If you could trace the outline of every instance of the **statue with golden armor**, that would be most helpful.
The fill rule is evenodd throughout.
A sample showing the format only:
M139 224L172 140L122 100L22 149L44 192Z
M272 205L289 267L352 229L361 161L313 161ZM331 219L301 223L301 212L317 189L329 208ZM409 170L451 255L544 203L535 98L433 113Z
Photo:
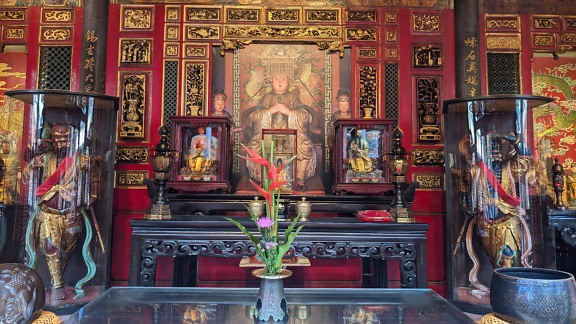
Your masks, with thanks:
M380 130L370 130L353 128L348 135L349 139L347 146L347 152L348 169L345 175L347 182L379 182L382 177L382 170L377 168L378 150L380 138Z
M213 175L216 171L217 163L218 139L211 134L212 128L199 127L197 130L198 134L192 137L187 159L188 163L188 167L193 177L196 176Z
M541 210L546 210L544 199L538 200L541 195L538 187L537 164L529 147L530 129L526 126L529 108L548 102L548 98L531 96L492 96L449 100L444 102L446 148L447 190L447 202L448 220L450 229L448 234L453 244L451 289L452 297L457 300L468 294L480 298L489 294L489 280L492 269L504 267L530 267L541 264L541 247L533 245L535 235L541 235L541 228L532 227L541 223ZM460 274L468 272L467 280ZM468 257L473 265L468 269ZM474 248L482 245L482 250Z
M20 159L16 148L18 141L10 134L6 134L0 137L0 160L3 162L1 166L3 174L2 180L0 182L0 202L8 204L19 200L19 196L18 187L20 179Z

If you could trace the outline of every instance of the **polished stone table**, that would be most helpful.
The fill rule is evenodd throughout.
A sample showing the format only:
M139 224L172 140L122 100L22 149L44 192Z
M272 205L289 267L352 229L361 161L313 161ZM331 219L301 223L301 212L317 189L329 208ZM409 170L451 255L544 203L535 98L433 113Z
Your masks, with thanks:
M255 323L251 316L258 294L258 288L192 288L174 287L170 288L152 287L113 287L71 316L66 323L112 324L117 323L201 323L206 324ZM428 289L302 289L285 289L286 297L289 305L290 317L285 323L313 324L408 323L473 323L467 316L432 290Z
M291 251L294 255L300 255L312 258L323 258L334 259L359 257L366 258L374 263L376 287L386 287L387 281L386 265L381 264L387 260L399 260L401 288L427 288L427 245L426 232L429 224L419 223L406 224L388 223L364 223L352 217L321 217L298 223L306 225L292 244ZM255 254L254 246L246 236L233 224L222 217L214 216L187 216L179 215L170 220L131 220L132 233L131 238L131 258L129 286L155 286L157 261L160 256L187 257L192 260L187 264L175 263L175 286L196 286L196 256L225 257L223 258L250 256ZM234 218L251 231L256 232L256 225L247 217ZM283 233L289 222L279 222L279 232Z

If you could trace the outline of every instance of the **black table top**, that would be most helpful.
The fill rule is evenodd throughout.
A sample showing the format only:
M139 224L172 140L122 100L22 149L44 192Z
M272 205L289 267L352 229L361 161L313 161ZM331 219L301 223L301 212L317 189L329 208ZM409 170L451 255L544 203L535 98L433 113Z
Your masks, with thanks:
M250 316L251 307L255 305L259 289L249 288L209 288L113 287L78 311L68 319L66 323L255 323ZM290 317L287 323L318 324L351 323L473 323L467 316L432 290L428 289L344 289L340 288L318 289L302 289L284 289L290 309ZM193 317L205 320L190 321Z

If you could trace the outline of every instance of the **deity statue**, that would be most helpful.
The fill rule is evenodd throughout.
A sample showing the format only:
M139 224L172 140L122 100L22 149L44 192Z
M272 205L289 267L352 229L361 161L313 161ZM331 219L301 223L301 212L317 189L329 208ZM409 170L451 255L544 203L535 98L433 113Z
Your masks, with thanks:
M312 138L315 133L321 133L313 127L311 108L301 103L297 90L290 91L290 82L293 77L292 67L293 63L289 62L285 64L277 64L272 72L272 90L264 95L256 106L247 109L243 132L243 138L248 147L260 154L261 152L262 129L297 129L297 159L296 179L299 190L304 188L304 181L310 178L315 174L316 164L316 154ZM261 167L247 160L247 167L251 178L260 180Z
M366 133L364 132L358 132L356 129L352 131L352 140L349 142L347 151L348 155L348 163L351 170L355 172L361 173L365 173L372 172L374 168L372 159L369 156L369 149L368 142L363 135Z
M217 138L211 135L211 127L208 128L210 134L206 134L206 128L202 127L198 127L198 134L193 137L192 138L187 160L189 169L194 173L199 174L213 173L215 164L214 163L217 159L217 154L218 142Z
M51 292L51 299L66 299L65 284L63 278L69 259L77 243L78 237L84 223L87 231L86 239L91 238L91 226L87 217L86 210L96 202L98 196L99 182L100 158L80 152L70 155L73 148L70 142L73 138L75 131L75 127L68 123L56 123L51 126L45 126L43 137L45 151L34 157L24 168L23 177L25 181L33 177L39 176L39 184L34 193L36 201L36 206L29 220L26 242L26 248L29 266L34 267L36 260L36 249L41 250L48 266L52 285ZM90 255L84 255L85 262L91 266L95 266ZM81 280L92 278L88 275ZM77 291L77 296L83 294Z
M292 171L291 166L292 165L288 165L287 167L281 170L278 174L278 181L289 181L288 183L282 186L282 190L286 190L288 191L292 189L292 185L291 181L293 180L290 172ZM283 160L279 157L276 162L276 168L281 168L283 165Z
M0 158L3 163L2 167L3 171L3 177L0 183L0 202L6 203L8 204L18 200L18 189L20 166L20 160L18 155L12 147L16 145L15 141L7 138L0 140Z
M331 118L332 124L338 119L351 118L350 101L351 99L349 91L340 89L338 90L336 98L337 100L338 111L333 113Z
M228 112L225 109L225 104L227 97L223 90L219 89L214 92L213 99L212 103L213 107L211 115L214 116L224 116L230 118L228 119L232 119L232 115Z
M567 201L569 206L575 205L573 204L576 203L576 163L572 161L570 169L570 171L566 176L566 182L567 186L566 190L567 194Z

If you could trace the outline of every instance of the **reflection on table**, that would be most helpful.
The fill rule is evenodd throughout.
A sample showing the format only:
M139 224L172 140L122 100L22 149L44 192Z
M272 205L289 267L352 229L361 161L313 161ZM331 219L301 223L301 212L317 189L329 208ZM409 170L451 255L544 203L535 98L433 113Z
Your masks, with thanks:
M211 323L254 323L252 316L258 293L258 289L242 288L170 288L114 287L76 313L69 319L68 323ZM290 317L285 323L320 324L331 324L335 323L350 324L405 323L472 323L468 317L432 290L428 289L286 289L286 297L289 303Z

